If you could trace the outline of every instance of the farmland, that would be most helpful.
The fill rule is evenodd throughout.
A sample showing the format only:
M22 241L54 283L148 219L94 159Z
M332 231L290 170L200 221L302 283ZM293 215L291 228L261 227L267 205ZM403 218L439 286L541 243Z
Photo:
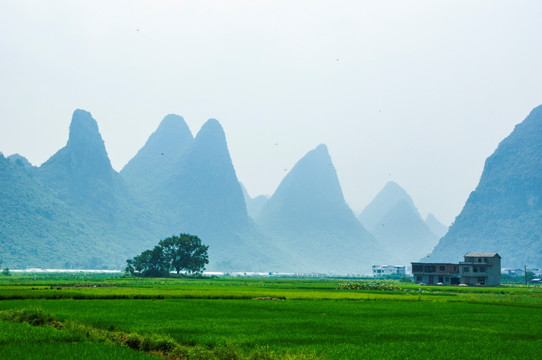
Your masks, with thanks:
M146 279L93 275L57 275L1 277L0 283L0 358L31 358L25 349L30 348L37 358L70 358L89 359L119 358L136 359L163 357L182 359L365 359L463 358L478 359L536 358L542 350L542 289L522 286L493 288L427 287L398 283L379 289L343 290L350 280L334 279L260 279L256 278L172 279Z

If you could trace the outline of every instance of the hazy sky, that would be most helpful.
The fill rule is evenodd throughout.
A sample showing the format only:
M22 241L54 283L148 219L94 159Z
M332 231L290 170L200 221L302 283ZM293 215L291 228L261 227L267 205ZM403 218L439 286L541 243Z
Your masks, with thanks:
M389 179L398 182L413 198L423 217L430 211L448 225L457 216L480 177L485 159L542 98L542 1L434 1L234 1L39 1L4 0L0 1L0 151L7 155L19 153L38 166L66 144L72 112L78 107L90 111L97 121L114 168L120 170L145 142L167 113L183 115L194 135L208 118L215 117L223 125L237 174L251 195L272 194L288 170L307 152L321 143L327 144L338 173L346 199L356 213L364 208Z

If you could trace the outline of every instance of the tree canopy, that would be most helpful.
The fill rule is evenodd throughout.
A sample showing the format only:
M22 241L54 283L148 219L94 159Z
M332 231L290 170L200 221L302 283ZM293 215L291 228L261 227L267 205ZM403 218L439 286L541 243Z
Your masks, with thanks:
M147 250L136 256L132 259L127 260L126 272L147 277L165 277L169 276L170 271L175 270L178 275L183 270L189 273L201 273L205 269L205 265L209 263L207 251L209 247L203 244L198 236L182 233L178 236L172 236L162 240L151 250Z

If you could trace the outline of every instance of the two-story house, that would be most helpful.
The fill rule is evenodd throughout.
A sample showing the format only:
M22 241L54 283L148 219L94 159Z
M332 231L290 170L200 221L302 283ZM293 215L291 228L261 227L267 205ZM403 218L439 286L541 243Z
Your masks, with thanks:
M412 263L412 271L415 283L424 283L430 285L441 283L443 285L458 285L460 282L459 268L458 264L448 263Z
M471 286L499 286L501 275L501 257L496 253L467 253L464 257L464 261L457 264L451 263L412 263L412 274L416 283L424 283L430 285L441 283L443 285L454 285L465 284Z
M461 283L471 286L475 285L496 286L500 286L501 270L501 257L496 253L469 253L464 256L464 261L459 263L459 271L461 278Z

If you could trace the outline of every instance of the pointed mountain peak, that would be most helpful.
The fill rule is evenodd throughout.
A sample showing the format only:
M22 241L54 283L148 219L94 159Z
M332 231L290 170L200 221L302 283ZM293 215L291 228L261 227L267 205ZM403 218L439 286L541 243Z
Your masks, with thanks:
M196 137L197 138L214 137L212 138L223 137L225 138L225 134L223 128L219 122L219 121L213 118L212 118L208 120L207 120L201 128Z
M316 152L328 154L329 155L327 146L325 144L321 144L319 145L314 149Z
M265 204L256 217L255 222L276 240L280 247L286 250L302 263L302 267L311 271L342 271L347 272L359 267L361 262L368 264L376 261L380 248L373 236L369 234L357 220L345 201L336 171L325 145L320 145L302 157L282 181L273 195Z
M225 133L220 123L215 119L210 119L206 121L197 134L192 145L188 151L187 155L192 154L188 157L193 157L194 155L202 161L204 159L210 163L216 163L217 166L233 167L229 152Z
M342 191L339 184L335 168L333 164L326 145L324 144L319 144L315 149L311 150L302 158L298 161L294 167L288 174L285 179L295 176L302 176L301 174L306 172L306 175L317 176L323 176L322 180L328 181L326 185L333 185L334 190L340 190L340 196L342 199ZM315 181L314 183L324 184L323 182Z
M429 213L426 218L425 222L431 231L440 237L444 236L448 229L448 227L443 224L431 213Z
M249 221L242 189L238 179L230 156L224 131L219 122L214 119L209 119L202 127L194 140L183 156L180 167L173 175L166 186L170 188L175 197L176 206L180 203L185 204L182 215L183 221L196 229L207 229L211 223L214 228L233 228L246 225Z
M159 134L160 133L167 133L172 135L170 136L177 136L186 137L188 134L191 138L192 136L191 132L183 117L175 114L167 114L160 123L155 133Z
M359 219L366 228L370 230L375 228L384 216L400 202L403 201L407 203L415 212L419 217L419 214L411 198L403 188L393 181L389 181L384 187L361 213Z
M97 123L88 111L77 109L73 114L70 126L69 137L66 147L60 150L41 166L45 168L53 168L60 166L66 169L71 169L82 176L90 175L95 176L99 174L108 174L113 170L105 148L104 142L99 132Z
M79 166L84 163L88 166L94 167L96 169L100 168L102 172L112 170L111 164L106 151L104 142L99 131L97 122L87 110L76 109L73 114L70 126L69 137L66 148L72 153L71 162L73 166Z
M310 157L322 159L320 160L331 162L331 158L327 147L325 144L320 144L315 148L307 153L304 158L312 158Z
M305 215L326 209L325 213L337 211L344 212L347 207L334 166L325 145L321 145L311 150L297 162L293 169L287 174L262 210L259 217L265 222L265 218L284 215L294 221L298 216L291 217L296 213Z
M96 144L103 144L103 141L99 132L96 120L92 117L90 112L80 109L76 109L73 114L70 126L68 146L72 146Z
M387 195L395 197L399 200L399 199L403 199L410 200L410 202L412 202L410 197L408 194L400 185L393 181L388 181L384 187L381 191L380 194Z
M177 168L182 157L186 150L194 140L191 132L183 117L173 114L169 114L163 118L155 132L151 134L145 144L131 160L126 165L121 172L124 177L131 185L150 190L155 186L160 186L160 179L163 179Z
M156 131L150 136L145 145L140 151L145 150L152 153L156 156L161 156L166 155L166 157L177 157L183 152L193 139L193 136L183 117L173 114L169 114L163 118Z
M58 151L39 168L41 175L57 190L60 197L81 204L86 204L92 206L108 208L114 204L115 200L114 189L118 184L116 176L118 175L113 169L107 154L104 142L99 132L97 123L87 111L78 109L73 114L70 126L69 138L66 146Z

